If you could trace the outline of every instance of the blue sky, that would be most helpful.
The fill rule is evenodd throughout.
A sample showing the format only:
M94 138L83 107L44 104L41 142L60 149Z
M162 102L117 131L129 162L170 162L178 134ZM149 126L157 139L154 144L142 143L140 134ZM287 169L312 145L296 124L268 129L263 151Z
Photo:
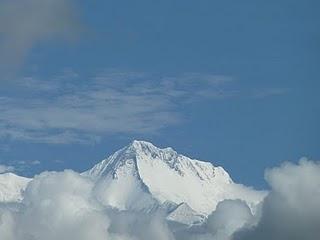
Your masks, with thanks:
M316 0L300 1L293 0L271 1L214 1L210 0L192 1L128 1L51 1L29 0L22 4L18 0L0 2L0 164L14 167L19 174L31 176L44 170L58 170L70 168L80 171L84 170L134 139L148 140L161 147L170 146L187 156L211 161L215 164L224 166L236 181L259 188L266 187L262 175L265 168L277 165L284 161L297 161L304 156L315 160L320 159L319 136L320 104L319 86L320 17L318 11L320 4Z

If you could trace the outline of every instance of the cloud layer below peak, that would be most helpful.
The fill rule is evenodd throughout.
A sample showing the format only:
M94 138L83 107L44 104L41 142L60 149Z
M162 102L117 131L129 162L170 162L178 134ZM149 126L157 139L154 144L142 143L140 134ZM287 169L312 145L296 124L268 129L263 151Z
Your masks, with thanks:
M286 163L279 167L266 171L266 179L270 185L271 189L268 195L261 204L257 212L252 213L246 203L239 200L222 200L203 225L186 228L173 227L166 221L164 216L161 212L150 214L131 212L121 212L106 208L97 200L93 191L94 183L90 180L70 170L62 172L45 172L35 177L28 185L22 206L15 206L8 204L0 204L0 238L8 240L51 240L58 238L62 240L73 239L85 240L94 239L145 240L149 239L162 240L231 240L272 239L276 240L293 239L317 240L320 235L319 225L320 221L320 163L303 159L298 164Z

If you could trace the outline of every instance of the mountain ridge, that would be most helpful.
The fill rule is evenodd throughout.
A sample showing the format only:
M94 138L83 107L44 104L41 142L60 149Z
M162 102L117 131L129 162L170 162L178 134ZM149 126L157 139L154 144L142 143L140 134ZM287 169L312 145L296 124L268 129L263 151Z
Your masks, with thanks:
M234 183L228 173L221 167L211 163L190 158L178 153L170 147L164 148L159 148L148 142L135 140L128 145L122 148L81 174L84 177L90 178L94 183L93 193L96 199L104 206L126 211L151 212L156 211L160 209L168 214L168 220L182 223L188 225L200 222L214 210L219 202L226 199L240 199L246 202L251 209L255 211L256 205L264 198L265 194L239 184ZM23 193L28 184L32 179L23 178L16 175L11 178L5 177L0 175L0 202L11 201L20 202L23 198Z
M176 204L187 203L192 209L201 214L207 215L214 210L218 202L224 199L241 199L248 202L249 206L253 206L262 199L257 192L238 184L234 183L228 173L221 166L214 166L211 162L207 162L191 159L183 155L179 154L171 148L159 148L148 142L135 140L125 147L116 152L106 159L96 165L91 169L82 174L88 176L98 182L99 189L103 191L102 187L109 190L99 196L100 200L106 204L122 209L137 209L141 208L134 203L124 201L130 192L139 192L143 195L147 194L153 199L148 201L154 204L154 200L160 204L169 201ZM121 200L113 198L117 194ZM139 204L141 199L134 198ZM146 205L146 201L142 204Z

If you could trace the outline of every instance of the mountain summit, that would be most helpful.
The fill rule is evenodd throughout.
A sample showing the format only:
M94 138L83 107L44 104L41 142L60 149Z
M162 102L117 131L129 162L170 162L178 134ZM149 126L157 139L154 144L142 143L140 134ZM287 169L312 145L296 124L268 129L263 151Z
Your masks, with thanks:
M241 199L247 202L249 206L253 207L263 198L263 194L238 184L234 183L228 173L221 167L212 165L212 163L191 159L178 153L171 148L159 148L148 142L135 140L130 144L116 152L83 174L96 181L96 187L98 195L98 199L106 205L110 206L123 210L143 210L148 211L156 206L170 206L174 205L178 206L182 204L187 205L189 209L202 215L209 215L215 208L217 203L225 199Z

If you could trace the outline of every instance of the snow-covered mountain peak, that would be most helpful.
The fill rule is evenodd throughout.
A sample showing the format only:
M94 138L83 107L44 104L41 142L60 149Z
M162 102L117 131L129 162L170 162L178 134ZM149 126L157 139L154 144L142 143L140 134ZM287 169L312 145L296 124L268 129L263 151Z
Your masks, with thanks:
M125 151L126 153L130 153L135 156L135 158L143 157L147 157L150 161L157 158L161 159L165 161L171 162L177 158L179 154L174 150L170 147L164 148L159 148L149 142L143 141L134 140L127 146Z
M139 150L143 149L145 150L147 149L151 151L158 148L155 146L150 142L144 141L142 140L133 140L128 146L129 148Z
M173 154L177 154L176 150L175 152L171 147L164 148L162 149L157 147L151 143L146 141L136 140L135 140L131 142L131 144L127 147L135 150L137 154L142 153L152 153L165 152Z
M216 167L212 163L191 159L178 153L171 148L159 148L148 142L135 140L125 147L116 152L83 174L91 178L98 183L96 188L99 200L106 205L115 207L119 209L133 209L137 210L154 208L155 205L161 205L170 202L177 204L185 203L192 209L198 213L206 215L210 213L214 210L218 202L225 199L232 199L239 198L247 201L253 205L262 199L262 195L248 189L242 189L242 186L234 183L227 172L221 167Z
M96 178L101 177L106 174L111 170L115 172L120 168L128 168L124 170L128 170L134 167L138 174L145 173L145 167L156 167L160 163L166 166L166 167L182 177L191 174L202 180L214 180L212 179L223 181L227 183L233 182L227 172L221 167L215 167L212 163L191 159L178 153L170 147L164 148L159 148L149 142L134 140L127 146L119 150L101 162L97 164L91 169L83 174Z

